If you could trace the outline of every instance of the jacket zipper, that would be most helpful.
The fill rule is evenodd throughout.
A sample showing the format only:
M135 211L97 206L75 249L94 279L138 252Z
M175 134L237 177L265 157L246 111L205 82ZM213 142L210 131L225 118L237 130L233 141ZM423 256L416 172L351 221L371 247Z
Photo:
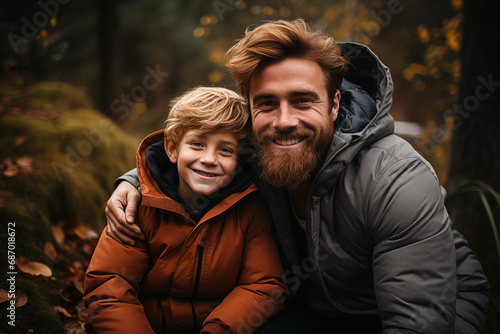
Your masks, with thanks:
M204 246L202 245L198 245L198 258L196 272L195 280L195 284L193 294L193 298L196 298L198 291L200 281L202 265L203 260L203 256Z
M193 291L193 296L191 301L192 315L193 313L194 330L199 332L198 325L198 321L196 311L194 305L194 300L197 296L201 277L201 273L203 261L204 246L204 242L208 226L207 224L202 230L198 244L198 252L196 268L195 283Z

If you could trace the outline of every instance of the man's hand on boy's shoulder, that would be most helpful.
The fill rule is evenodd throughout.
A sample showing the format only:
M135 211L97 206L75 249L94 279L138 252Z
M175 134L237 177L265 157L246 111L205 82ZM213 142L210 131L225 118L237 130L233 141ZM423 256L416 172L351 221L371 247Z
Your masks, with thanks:
M110 236L119 242L134 245L137 239L143 239L144 237L142 232L138 225L134 223L138 205L141 199L141 194L133 185L127 182L120 182L108 201L105 210L108 228L107 232Z

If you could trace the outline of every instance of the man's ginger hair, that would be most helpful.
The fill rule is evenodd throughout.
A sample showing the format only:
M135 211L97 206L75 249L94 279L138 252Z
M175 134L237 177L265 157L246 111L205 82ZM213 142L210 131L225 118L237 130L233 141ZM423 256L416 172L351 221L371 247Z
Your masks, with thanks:
M329 97L332 101L336 89L339 89L347 69L347 62L342 56L340 47L331 36L326 35L310 26L302 18L291 21L280 20L267 22L252 30L246 29L245 36L225 53L225 64L234 74L236 84L242 95L248 98L251 77L268 65L287 58L297 58L310 60L316 62L321 68L324 74Z
M237 93L225 88L215 87L198 87L184 93L171 101L169 114L165 124L164 136L168 139L177 147L185 133L189 130L195 130L205 133L217 131L228 131L235 135L239 142L240 141L250 135L250 124L246 101Z

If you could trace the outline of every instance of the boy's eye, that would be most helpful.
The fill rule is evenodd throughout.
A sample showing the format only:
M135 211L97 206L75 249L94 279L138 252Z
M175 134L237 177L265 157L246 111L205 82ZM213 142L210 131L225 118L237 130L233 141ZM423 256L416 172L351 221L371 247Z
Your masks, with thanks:
M229 148L222 148L219 150L223 156L228 156L234 154L233 150Z
M191 145L190 146L194 147L195 148L202 148L203 146L203 144L199 142L193 142L189 144Z

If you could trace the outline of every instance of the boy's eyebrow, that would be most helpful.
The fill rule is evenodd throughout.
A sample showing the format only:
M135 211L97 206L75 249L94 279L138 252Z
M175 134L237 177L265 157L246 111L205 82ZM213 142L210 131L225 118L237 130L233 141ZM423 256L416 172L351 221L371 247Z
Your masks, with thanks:
M228 141L224 140L222 140L221 139L220 144L225 145L230 145L237 146L233 141L227 140Z

